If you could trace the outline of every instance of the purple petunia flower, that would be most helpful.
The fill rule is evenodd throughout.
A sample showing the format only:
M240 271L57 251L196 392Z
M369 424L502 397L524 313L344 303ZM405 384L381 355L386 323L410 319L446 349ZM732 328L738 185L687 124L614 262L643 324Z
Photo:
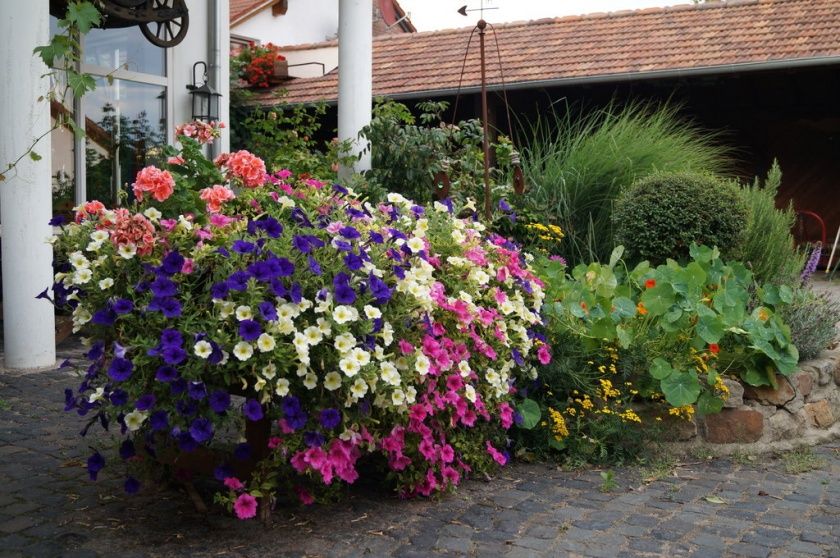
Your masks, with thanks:
M151 427L153 431L160 431L168 429L169 425L167 412L162 410L153 412L150 416L149 421Z
M180 331L171 328L167 328L161 332L160 341L161 346L182 346L184 342L183 336Z
M245 341L252 341L258 339L262 332L259 322L252 320L243 320L239 322L239 334Z
M377 303L384 304L388 302L392 295L392 291L385 282L371 273L368 279L368 286L372 295L376 300Z
M263 301L258 305L259 311L263 319L267 321L275 321L279 318L274 304L268 301Z
M125 358L125 355L127 351L127 349L118 343L114 341L113 352L115 357L121 358Z
M356 239L360 238L361 234L357 229L351 226L344 226L338 231L341 236L349 240Z
M177 371L174 367L166 365L161 365L157 370L155 376L156 380L163 382L171 382L177 379L179 375Z
M226 391L220 390L216 390L210 394L208 400L210 408L217 414L222 414L230 407L231 401L230 395Z
M256 251L256 247L253 243L243 240L236 240L232 246L232 250L237 253L243 254L252 253Z
M149 393L141 396L135 403L135 408L138 410L143 411L147 410L151 408L155 405L156 399L155 394Z
M506 213L512 211L512 207L510 205L506 200L502 199L500 199L498 203L498 206L500 210Z
M225 478L234 476L234 472L230 466L226 464L218 465L214 470L214 478L219 481L223 482Z
M199 401L203 400L207 396L206 388L204 383L199 381L192 381L188 383L187 392L189 397L194 400Z
M67 223L67 218L63 215L56 215L47 223L51 226L61 226Z
M324 443L325 439L323 435L317 432L305 432L304 435L304 442L308 447L312 448L317 447L321 447Z
M140 488L140 482L136 478L129 476L126 480L124 484L124 489L127 494L134 494L138 492Z
M119 454L121 459L125 460L135 456L136 454L135 446L132 440L129 439L122 442L119 449Z
M300 207L295 207L290 213L290 218L296 223L304 227L308 228L312 228L313 226L311 222L303 211Z
M92 316L91 321L93 324L105 326L113 326L115 322L116 318L116 314L110 305L106 306L106 307L96 311Z
M270 265L263 261L256 262L248 266L248 270L254 278L261 282L268 282L275 276Z
M167 364L176 365L181 363L187 358L187 354L181 347L175 346L167 346L162 349L160 353L163 359Z
M184 452L192 452L198 447L198 443L193 439L192 435L188 432L181 432L178 436L178 441L179 449Z
M295 266L292 262L285 258L272 257L265 261L270 265L275 276L280 277L284 277L291 276L295 270Z
M243 413L248 420L253 421L257 421L263 418L263 410L261 404L257 401L253 399L248 399L243 406Z
M266 234L268 236L272 238L277 238L281 235L283 231L283 227L277 220L272 217L265 217L260 221L260 225L262 229Z
M173 275L178 273L182 270L185 260L183 256L176 251L171 251L163 259L160 267L160 271L167 275Z
M270 283L271 287L271 291L275 296L280 297L285 297L288 293L287 289L281 280L275 278Z
M176 411L183 416L190 416L196 413L198 406L197 402L193 400L180 400L176 402Z
M308 258L308 265L310 270L313 274L318 276L322 275L322 269L320 265L317 261L313 256L309 255Z
M300 283L295 282L291 286L288 293L289 297L293 303L298 304L302 301L302 287Z
M282 399L281 405L284 415L290 415L301 411L301 407L300 402L298 398L294 396L287 396Z
M329 408L321 411L319 418L322 427L328 430L331 430L335 428L340 424L341 420L341 415L339 411L335 409Z
M232 273L228 279L227 284L230 290L238 291L242 291L246 290L248 285L248 281L251 277L250 273L243 271L237 271Z
M104 343L101 341L97 341L89 350L85 355L87 359L95 361L102 357L104 353Z
M177 284L169 278L162 276L160 276L150 283L150 289L156 298L162 298L174 296L178 293Z
M131 312L134 308L133 302L127 299L121 298L114 301L112 305L113 311L117 314L126 314Z
M347 241L336 238L332 242L333 246L338 250L348 252L353 250L353 245Z
M292 245L295 249L304 254L311 253L312 249L305 235L295 235L292 240Z
M207 419L202 417L194 420L192 422L189 429L190 434L196 442L201 443L208 441L212 436L214 431L212 423Z
M384 241L384 239L382 235L376 232L371 231L369 234L369 238L371 242L378 244L382 244Z
M225 282L219 282L212 285L210 290L212 298L217 299L222 299L226 298L230 290L228 284Z
M364 263L363 259L358 255L352 252L349 253L344 256L344 262L348 269L355 271L361 269Z
M117 406L121 406L125 405L128 401L128 393L121 389L116 389L109 394L109 399L112 405Z
M173 318L181 316L182 308L180 302L174 298L167 298L160 301L160 309L163 314L166 318Z
M172 395L179 395L185 392L187 388L187 383L185 379L179 377L175 380L170 383L170 391Z
M87 470L89 474L90 480L97 480L97 476L99 471L103 469L105 465L105 458L97 451L88 458L87 463Z
M133 364L130 360L122 358L114 358L111 363L108 372L109 377L116 381L125 381L130 377L133 370Z

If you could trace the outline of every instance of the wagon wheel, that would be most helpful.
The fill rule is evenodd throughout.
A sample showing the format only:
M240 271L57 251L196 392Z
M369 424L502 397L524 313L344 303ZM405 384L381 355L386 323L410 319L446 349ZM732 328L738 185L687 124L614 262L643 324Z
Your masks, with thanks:
M147 0L110 0L119 6L126 8L138 8L145 4Z
M176 17L162 21L145 22L140 24L141 31L147 40L159 47L164 48L172 47L180 43L186 35L189 24L189 17L186 9L182 10L177 10L181 13ZM183 4L183 2L178 0L149 0L152 9L156 11L171 11L176 8L178 4Z

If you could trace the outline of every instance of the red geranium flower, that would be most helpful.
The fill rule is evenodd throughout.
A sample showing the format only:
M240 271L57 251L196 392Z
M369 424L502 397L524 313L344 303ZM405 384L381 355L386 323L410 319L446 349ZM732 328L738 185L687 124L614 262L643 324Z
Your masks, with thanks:
M655 287L656 283L656 280L654 279L649 279L645 281L645 288L648 289Z

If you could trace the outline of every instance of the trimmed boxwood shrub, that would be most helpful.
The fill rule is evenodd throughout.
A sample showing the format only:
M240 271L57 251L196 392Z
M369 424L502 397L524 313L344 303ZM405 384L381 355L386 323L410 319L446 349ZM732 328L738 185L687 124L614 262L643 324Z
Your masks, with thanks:
M746 209L736 187L710 175L671 172L654 174L638 181L620 195L616 202L613 215L616 244L624 245L630 259L637 261L648 260L655 265L671 258L681 262L689 258L689 248L692 243L718 247L724 255L733 254L739 247L746 222Z

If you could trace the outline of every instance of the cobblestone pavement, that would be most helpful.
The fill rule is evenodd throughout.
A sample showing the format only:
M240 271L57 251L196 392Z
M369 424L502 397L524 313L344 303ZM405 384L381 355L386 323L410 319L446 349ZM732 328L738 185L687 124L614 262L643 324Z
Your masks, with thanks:
M24 374L0 374L0 556L214 556L522 556L759 556L840 556L840 442L814 449L823 464L818 469L797 475L787 474L781 461L768 458L745 460L691 458L653 481L638 467L615 470L616 489L602 493L599 471L568 472L546 464L519 464L506 468L494 482L468 481L456 494L437 500L400 501L374 486L357 487L339 504L275 511L271 528L256 522L240 522L214 511L199 515L183 492L171 487L127 497L106 468L98 482L89 482L82 464L89 451L76 434L82 424L63 412L63 388L74 383L63 370ZM64 353L74 352L72 345L62 347Z

